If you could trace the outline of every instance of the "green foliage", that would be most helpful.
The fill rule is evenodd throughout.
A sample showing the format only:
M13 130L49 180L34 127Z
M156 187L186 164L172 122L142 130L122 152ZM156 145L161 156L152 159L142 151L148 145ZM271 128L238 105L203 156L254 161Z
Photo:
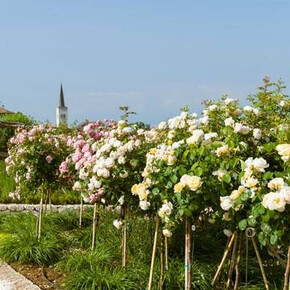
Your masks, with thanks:
M2 239L0 246L0 258L7 262L13 262L18 261L26 263L29 262L35 263L39 265L55 263L59 259L61 255L62 243L58 233L54 227L49 227L44 224L42 237L39 243L37 239L35 231L36 219L32 214L18 214L12 215L10 214L5 217L1 226L1 230L9 235Z
M28 125L31 125L35 123L35 120L29 116L27 116L20 112L16 112L18 113L6 114L1 115L0 120L1 121L13 122L20 123ZM0 148L6 148L8 140L14 135L14 129L10 128L0 128Z
M8 176L5 169L5 162L0 160L0 203L9 203L11 202L11 198L8 196L10 192L13 192L15 188L15 184L13 178Z

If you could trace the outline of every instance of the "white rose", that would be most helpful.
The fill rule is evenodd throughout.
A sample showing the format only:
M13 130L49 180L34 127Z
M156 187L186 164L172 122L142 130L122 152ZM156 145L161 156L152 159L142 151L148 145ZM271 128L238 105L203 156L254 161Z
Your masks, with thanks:
M232 209L233 204L232 199L231 201L230 196L223 196L225 197L220 197L220 201L221 201L220 205L223 210L228 211L231 207Z
M105 165L108 169L109 168L113 167L115 162L114 163L114 159L110 158L107 158L105 161Z
M262 204L265 208L267 208L271 210L276 210L280 212L282 212L285 210L286 202L285 198L284 197L281 193L269 192L271 193L266 194L263 199Z
M160 122L158 126L159 131L160 130L162 130L166 129L167 125L166 122L162 121L164 122Z
M289 186L285 186L281 189L280 193L283 197L287 204L290 204L290 188Z
M257 171L261 172L265 172L265 168L269 167L269 165L266 161L265 159L261 158L255 158L253 161L253 166Z
M273 179L269 182L267 186L272 190L281 190L284 186L285 183L283 178L275 178Z
M192 132L192 136L187 139L186 141L188 145L190 145L198 143L203 138L204 134L203 130L197 129Z
M141 209L145 211L149 209L150 205L150 203L146 201L141 200L140 202L139 200L139 205Z
M126 160L124 156L120 156L118 159L118 163L121 164L125 164Z
M260 129L256 128L253 130L253 137L257 140L261 139L262 133L262 131Z
M128 172L125 170L123 170L119 175L120 177L124 179L128 177Z
M226 118L224 122L225 124L225 126L234 127L235 122L233 118L231 116L230 118Z
M247 126L243 125L240 123L236 123L234 127L234 132L236 133L240 133L244 135L248 134L251 130L251 128Z
M165 237L171 237L172 236L172 232L171 231L167 229L163 229L163 231L162 232Z

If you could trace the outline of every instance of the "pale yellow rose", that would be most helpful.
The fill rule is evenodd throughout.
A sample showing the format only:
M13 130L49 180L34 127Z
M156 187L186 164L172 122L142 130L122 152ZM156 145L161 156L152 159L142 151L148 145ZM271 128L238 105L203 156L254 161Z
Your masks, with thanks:
M183 190L184 186L182 183L178 183L176 184L175 184L174 188L174 192L177 193L179 193Z

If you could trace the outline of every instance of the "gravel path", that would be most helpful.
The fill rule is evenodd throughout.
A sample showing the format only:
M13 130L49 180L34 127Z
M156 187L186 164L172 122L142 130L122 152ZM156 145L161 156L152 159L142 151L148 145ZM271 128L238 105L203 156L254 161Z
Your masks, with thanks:
M39 290L41 289L23 276L17 272L8 265L3 262L0 261L0 290Z

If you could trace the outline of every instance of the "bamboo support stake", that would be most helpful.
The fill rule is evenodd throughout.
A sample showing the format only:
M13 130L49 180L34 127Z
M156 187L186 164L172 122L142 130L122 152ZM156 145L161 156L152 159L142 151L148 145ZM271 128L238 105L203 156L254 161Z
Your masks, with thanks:
M221 271L228 255L230 250L231 250L233 243L235 239L235 237L237 233L235 232L234 232L230 239L229 243L228 243L226 248L221 262L219 266L215 275L211 284L214 285L218 279L221 273Z
M168 237L165 237L165 250L164 248L165 252L165 269L168 270L169 268L168 253Z
M226 288L227 290L230 289L232 279L232 275L235 265L236 255L238 240L238 235L236 235L234 242L234 244L230 261L228 275L226 286Z
M127 246L127 233L126 216L126 208L123 204L122 207L121 211L122 219L122 267L124 267L126 266Z
M187 219L186 218L185 225L185 290L191 290L192 275L191 270L191 222Z
M154 237L153 248L151 261L150 274L149 279L148 290L151 290L152 288L153 278L153 274L155 262L156 256L156 251L158 235L159 227L159 217L158 219L157 217L156 222Z
M83 210L83 199L81 195L80 209L79 216L79 228L83 227L82 226L82 222Z
M239 236L238 249L238 253L235 268L235 275L236 273L235 279L234 290L238 290L239 286L240 276L240 263L241 259L242 247L243 237L241 232Z
M290 245L288 248L288 256L286 269L285 274L284 282L284 286L283 290L288 290L290 289L289 285L290 283L289 279L290 281L290 274L289 276L290 272Z
M259 264L262 275L264 281L265 287L266 290L269 290L269 287L267 279L265 273L263 265L259 252L258 247L256 241L254 237L251 237L251 238L254 248Z
M38 223L38 227L37 236L39 242L41 237L42 222L42 218L43 202L43 193L41 193L41 197L39 207Z
M94 206L93 219L93 224L92 239L92 245L91 249L94 250L95 246L96 237L96 233L97 217L97 205L95 202Z

